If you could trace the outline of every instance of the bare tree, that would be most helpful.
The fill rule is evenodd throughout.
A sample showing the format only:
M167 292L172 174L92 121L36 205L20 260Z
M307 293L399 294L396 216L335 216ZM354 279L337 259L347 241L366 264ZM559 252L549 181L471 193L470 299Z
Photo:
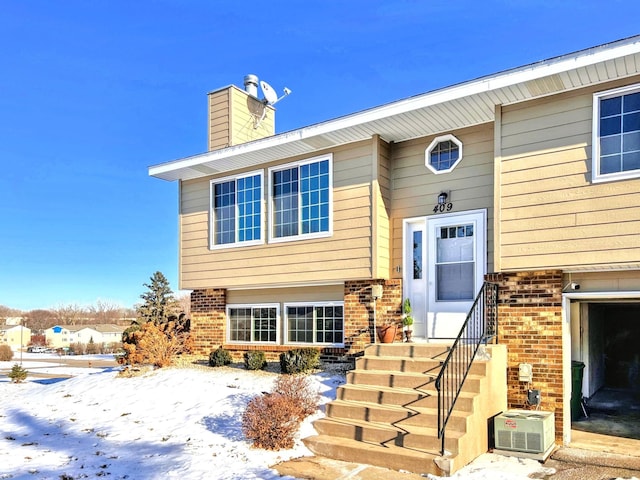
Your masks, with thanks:
M59 323L65 325L74 325L81 324L83 318L86 318L87 314L83 308L76 304L70 304L66 305L60 305L54 308L53 311L58 322Z
M122 317L123 308L116 304L108 301L97 300L96 305L88 306L89 314L90 316L95 323L100 324L116 323L117 320Z
M18 317L22 316L22 312L20 310L11 308L3 305L0 305L0 318L5 319L8 317Z
M25 320L30 328L34 331L42 331L53 326L56 322L56 315L53 311L49 310L41 309L36 309L28 312L25 316Z
M176 299L179 304L179 308L181 313L183 313L186 317L190 318L190 309L191 305L190 298L190 293L184 293L182 294L177 296Z

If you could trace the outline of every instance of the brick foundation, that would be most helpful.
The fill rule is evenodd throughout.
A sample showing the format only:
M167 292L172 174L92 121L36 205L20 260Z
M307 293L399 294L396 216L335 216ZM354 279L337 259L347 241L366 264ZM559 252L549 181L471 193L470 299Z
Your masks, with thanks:
M498 329L499 343L506 345L508 350L508 362L507 379L509 408L531 408L527 403L527 388L539 389L541 393L541 410L555 412L555 424L556 438L563 438L563 403L562 300L562 270L504 273L487 275L487 281L499 284ZM527 363L533 365L533 380L531 386L518 380L519 363Z
M361 354L366 346L374 341L374 324L373 305L371 295L371 286L375 284L383 284L383 297L376 302L376 320L379 325L387 321L395 321L401 328L402 299L402 280L364 280L346 282L344 289L344 348L320 348L322 359L326 361L344 361L355 355ZM244 351L263 350L269 361L277 361L281 352L288 351L299 346L279 345L226 344L226 289L201 289L191 292L191 322L194 341L194 355L208 356L211 351L221 346L230 351L235 361L242 361ZM398 328L397 342L402 340L402 329Z
M344 307L345 335L345 352L352 355L361 353L368 344L373 343L375 339L373 302L371 295L371 286L380 283L383 287L383 297L375 302L377 326L387 322L394 322L399 325L396 341L402 341L401 317L402 311L402 282L398 279L391 280L365 280L345 282Z
M212 350L223 344L225 339L226 319L226 289L206 289L204 290L194 290L191 294L191 330L194 341L194 354L208 356Z

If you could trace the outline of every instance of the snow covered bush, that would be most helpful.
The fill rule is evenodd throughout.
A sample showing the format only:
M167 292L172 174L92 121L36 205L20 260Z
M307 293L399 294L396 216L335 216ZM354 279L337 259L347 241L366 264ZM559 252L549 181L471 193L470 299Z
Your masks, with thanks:
M304 375L284 375L278 377L274 383L273 393L282 395L293 400L300 409L303 419L317 411L320 399L320 395L318 390L314 388L310 378Z
M312 383L309 377L301 375L284 375L277 378L271 393L266 393L251 400L247 406L242 419L242 429L246 438L253 441L254 447L270 450L288 449L294 447L294 437L304 419L317 411L320 398L318 391L313 389Z
M220 346L219 348L211 352L209 356L209 366L216 367L232 364L232 357L229 351L224 349Z
M242 430L246 438L253 441L254 447L272 450L291 449L294 445L294 438L302 420L302 411L294 399L281 394L273 393L267 393L252 399L247 406L242 419Z
M6 345L2 344L4 345L0 345L0 361L11 361L13 358L13 352L10 346Z
M244 362L246 370L260 370L264 369L267 365L266 356L264 351L257 350L259 351L249 351L244 353Z
M143 324L137 330L129 328L125 339L123 335L123 346L125 353L121 362L132 364L151 364L158 367L165 367L170 365L177 354L189 351L189 332L184 332L172 322L157 324L151 321Z

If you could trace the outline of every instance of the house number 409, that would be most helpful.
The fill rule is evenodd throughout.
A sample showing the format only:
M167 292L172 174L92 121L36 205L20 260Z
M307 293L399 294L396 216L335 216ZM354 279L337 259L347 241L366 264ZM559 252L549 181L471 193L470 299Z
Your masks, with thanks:
M453 205L450 201L449 203L438 204L434 206L433 211L435 213L440 213L452 211Z

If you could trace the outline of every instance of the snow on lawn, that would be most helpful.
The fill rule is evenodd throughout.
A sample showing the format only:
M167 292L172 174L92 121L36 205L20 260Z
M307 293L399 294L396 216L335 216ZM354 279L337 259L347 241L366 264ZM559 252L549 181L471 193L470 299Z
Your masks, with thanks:
M269 467L282 461L312 454L299 439L316 433L311 422L323 415L321 410L304 422L293 449L276 452L254 449L243 437L241 429L242 412L251 398L271 389L277 374L272 372L250 372L238 367L164 368L133 377L118 376L119 367L87 368L62 366L62 360L55 355L24 355L23 367L33 373L24 383L12 384L5 375L0 375L0 479L26 480L55 479L66 480L103 477L114 479L147 480L165 479L268 480L282 479L277 472ZM492 454L484 454L452 477L462 480L518 480L553 473L537 462ZM339 373L320 372L310 376L321 395L321 405L335 399L336 387L345 381ZM34 373L73 374L73 378L42 379ZM15 362L0 362L0 372L8 372ZM100 358L83 356L83 363L94 359L93 366Z
M207 369L173 368L155 370L140 376L128 378L118 376L117 368L71 368L76 377L57 381L29 377L26 383L13 384L5 377L0 378L0 479L58 479L63 475L75 479L108 476L113 479L139 480L165 478L212 479L271 479L282 478L270 466L287 459L311 454L298 438L293 449L277 452L254 449L243 438L241 430L242 413L249 400L264 391L270 391L276 374L266 372L252 373L241 368L224 367ZM311 377L326 401L335 396L335 387L344 381L341 376L318 373ZM314 434L311 422L320 416L320 412L303 423L300 433L302 437ZM0 370L8 370L16 362L0 362ZM50 371L67 372L54 361ZM27 370L36 363L22 362ZM39 362L37 372L45 371Z

